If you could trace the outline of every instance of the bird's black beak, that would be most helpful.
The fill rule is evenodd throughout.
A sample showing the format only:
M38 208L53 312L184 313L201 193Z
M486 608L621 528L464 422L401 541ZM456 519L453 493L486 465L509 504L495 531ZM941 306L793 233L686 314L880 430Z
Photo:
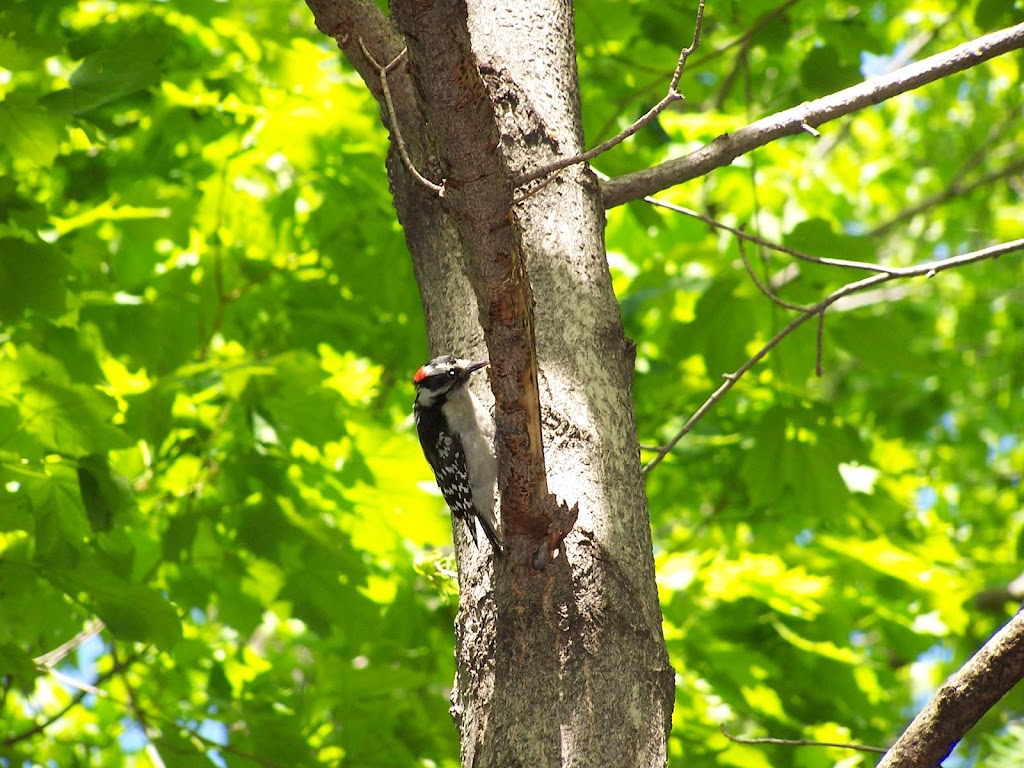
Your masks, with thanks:
M471 363L466 366L463 373L464 378L468 378L472 373L489 365L489 360L480 361Z

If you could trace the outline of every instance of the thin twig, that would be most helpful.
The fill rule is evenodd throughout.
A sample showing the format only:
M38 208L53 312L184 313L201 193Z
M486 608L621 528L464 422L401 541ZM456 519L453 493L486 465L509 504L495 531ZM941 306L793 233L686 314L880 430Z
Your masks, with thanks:
M126 674L128 670L127 666L122 669L120 676L126 690L131 710L134 714L135 719L142 728L148 742L145 748L147 755L156 768L166 768L166 764L156 745L157 741L162 734L150 725L148 718L139 703L138 693ZM118 663L116 648L112 646L111 653L114 663Z
M55 649L33 659L38 666L49 668L55 666L86 641L102 632L106 625L99 619L92 619L82 631Z
M588 161L620 144L650 123L671 104L684 98L678 89L687 59L699 48L705 0L699 0L693 39L690 45L681 51L666 94L663 98L630 126L617 135L591 149L577 155L551 162L516 179L517 188L549 174L553 174L570 166Z
M884 754L889 750L885 748L849 743L796 739L786 739L770 737L749 738L734 736L727 730L725 725L721 724L720 729L724 736L729 740L736 743L750 745L775 745L799 747L809 746L838 748L880 754Z
M896 279L925 276L930 277L950 269L985 260L997 258L1015 251L1024 250L1024 239L1018 239L965 254L938 260L914 267L901 268L898 272L873 275L844 285L807 309L804 313L795 318L767 342L750 358L732 373L723 374L724 381L693 414L681 428L642 469L645 474L658 465L678 443L738 381L784 339L809 320L822 314L834 303L844 297Z
M65 706L53 714L47 717L26 730L6 736L0 743L4 747L8 747L42 733L76 706L90 693L101 695L105 692L95 687L64 675L57 670L40 662L40 669L46 672L70 687L75 688L76 692ZM95 682L97 686L120 672L119 666L115 664L110 670L98 676ZM130 663L138 657L134 656L125 662ZM69 644L65 643L61 649ZM42 659L51 655L47 654Z
M115 665L112 669L98 677L93 685L66 675L55 669L45 669L48 673L64 684L78 690L75 701L61 712L61 716L88 694L93 694L108 701L126 711L132 708L131 703L119 699L105 690L98 687L101 683L119 673L122 667L133 664L141 658L141 654L135 653L125 659L121 665ZM284 768L282 764L234 746L229 743L221 743L207 737L194 728L174 718L155 712L150 716L170 727L186 732L192 738L209 748L214 748L224 752L233 754L269 768ZM0 741L0 745L6 746L25 739L39 732L58 718L52 718L40 726Z
M747 272L751 279L759 290L768 298L773 302L785 308L802 313L810 311L808 307L788 302L775 294L770 287L762 283L762 282L756 274L747 256L745 247L742 237L737 242L742 261Z
M979 177L970 183L965 184L959 179L952 182L941 192L928 196L915 205L905 209L891 219L877 226L865 234L868 237L875 237L886 233L894 227L915 217L921 213L933 207L941 205L955 198L968 195L978 188L995 182L1024 171L1024 159L1018 159L1002 168Z
M514 198L513 205L518 205L520 204L530 197L539 192L555 180L556 176L552 174L525 192Z
M737 245L745 268L752 281L765 296L778 305L788 309L802 313L811 312L810 308L785 301L772 291L770 287L762 283L756 274L747 256L745 246L742 238L737 238ZM816 343L815 372L818 377L823 376L823 330L825 313L823 309L818 316Z
M801 251L778 244L723 223L691 209L650 196L645 196L642 201L701 221L709 226L729 233L743 240L765 248L789 255L801 261L827 266L861 270L897 276L902 269L873 263L814 256ZM600 181L608 181L611 177L594 168L590 168Z
M387 74L405 59L407 48L403 48L386 66L381 66L370 53L360 37L359 42L361 48L368 61L377 69L380 81L381 88L388 114L390 126L403 164L412 176L423 186L432 191L440 197L444 197L445 193L444 182L440 186L426 178L417 170L412 161L401 133L396 113L387 80Z

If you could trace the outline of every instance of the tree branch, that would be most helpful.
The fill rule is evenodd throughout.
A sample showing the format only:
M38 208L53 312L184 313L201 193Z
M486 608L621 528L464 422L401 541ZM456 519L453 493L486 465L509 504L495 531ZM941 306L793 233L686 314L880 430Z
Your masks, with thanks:
M617 178L603 185L605 207L610 208L701 176L715 169L729 164L739 156L778 139L805 131L805 126L817 126L977 65L1007 52L1024 48L1024 23L984 36L900 69L890 75L874 78L826 97L768 116L730 134L724 134L693 153L648 169Z
M432 155L422 127L424 120L417 94L405 68L395 71L389 79L389 74L402 60L406 45L391 21L372 0L306 0L313 14L317 28L324 34L332 37L382 108L382 121L393 135L392 150L398 152L403 165L416 181L434 194L439 194L437 187L427 180L424 173L433 175ZM400 126L406 126L407 130L403 133Z
M713 228L728 232L742 241L746 241L764 248L789 255L799 260L820 265L861 270L886 274L899 274L900 268L865 262L816 256L773 242L731 226L688 208L647 196L642 199L651 204L701 221ZM609 178L595 169L595 174L600 178Z
M806 746L827 747L882 754L886 753L887 749L873 746L839 742L832 742L798 739L786 739L771 737L749 738L735 736L728 731L725 725L721 723L720 730L727 739L735 743L753 745L774 745L800 747Z
M93 685L86 684L63 675L51 665L39 661L40 668L57 679L77 689L76 692L64 707L24 731L8 735L0 742L0 746L9 747L41 733L58 721L85 698L90 693L105 693L96 687L121 672L124 667L131 664L137 659L139 655L132 655L121 664L114 664L111 669L97 677ZM66 643L41 659L45 658L69 645ZM74 642L84 633L81 633L70 642Z
M381 10L372 0L305 0L312 13L317 27L323 34L333 38L379 102L383 104L383 93L378 77L380 68L363 51L368 50L379 61L393 61L405 47L401 37Z
M388 121L390 125L396 146L403 164L412 177L423 186L440 197L444 197L444 186L436 184L425 177L420 173L413 163L402 135L395 110L394 103L387 81L388 72L404 60L407 51L404 47L401 52L386 65L380 65L368 50L360 38L359 43L365 56L378 70L379 80L384 104L386 108Z
M933 768L941 763L970 728L1024 677L1024 612L1019 612L998 632L962 667L945 682L881 760L877 768Z
M891 219L864 234L868 237L875 237L886 233L893 228L906 221L933 207L941 205L956 197L965 196L979 188L1024 171L1024 159L1018 159L1002 168L979 177L970 183L965 184L958 180L952 182L942 191L926 198L914 205L905 209Z
M677 88L688 59L699 47L705 4L705 0L699 0L692 43L681 51L665 96L656 104L630 126L615 136L591 149L571 157L560 159L540 167L522 176L515 181L517 187L576 164L588 161L613 148L633 135L651 122L672 103L684 99Z
M997 258L1015 251L1024 250L1024 238L964 254L930 262L914 267L899 268L887 273L873 275L857 281L846 284L807 309L778 332L749 359L735 371L724 375L724 382L697 410L674 436L660 448L657 454L643 468L644 474L658 465L675 446L738 381L784 339L809 320L822 315L833 304L846 296L863 291L896 279L925 276L930 277L943 271L984 260Z
M105 625L101 619L94 619L89 621L84 629L73 637L53 650L32 659L39 667L50 668L55 666L81 645L104 630Z

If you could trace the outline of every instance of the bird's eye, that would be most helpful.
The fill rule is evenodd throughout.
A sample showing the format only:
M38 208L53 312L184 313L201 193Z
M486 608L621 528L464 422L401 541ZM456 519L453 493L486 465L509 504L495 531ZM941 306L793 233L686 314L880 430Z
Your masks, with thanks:
M453 378L457 376L457 371L453 369L448 371L448 373L449 377Z

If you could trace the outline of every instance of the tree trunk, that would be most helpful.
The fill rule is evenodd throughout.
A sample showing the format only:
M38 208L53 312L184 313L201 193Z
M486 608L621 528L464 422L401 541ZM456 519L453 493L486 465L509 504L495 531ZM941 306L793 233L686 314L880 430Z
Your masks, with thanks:
M532 529L511 506L505 491L516 486L514 425L503 423L502 393L498 388L499 457L502 461L502 524L511 543L509 557L493 559L485 549L475 550L457 527L461 599L456 631L458 668L452 711L460 731L464 766L663 766L674 698L674 680L662 634L649 525L631 401L633 347L624 335L604 253L602 204L596 181L585 168L573 167L514 205L514 178L550 160L578 153L583 146L571 3L548 0L427 4L395 2L392 16L403 37L370 3L308 0L321 30L334 37L379 99L393 138L389 169L397 210L415 263L433 354L482 355L485 342L496 367L530 340L530 317L524 319L522 339L503 331L495 309L502 297L486 304L480 285L508 250L531 290L547 488L570 506L578 504L579 518L556 558L541 571L525 543ZM413 177L400 157L379 74L408 44L408 54L385 76L397 126L416 171L446 188L443 198ZM460 45L472 46L473 66L460 66L458 56ZM482 83L485 96L480 110L469 96ZM444 177L468 166L477 178Z

